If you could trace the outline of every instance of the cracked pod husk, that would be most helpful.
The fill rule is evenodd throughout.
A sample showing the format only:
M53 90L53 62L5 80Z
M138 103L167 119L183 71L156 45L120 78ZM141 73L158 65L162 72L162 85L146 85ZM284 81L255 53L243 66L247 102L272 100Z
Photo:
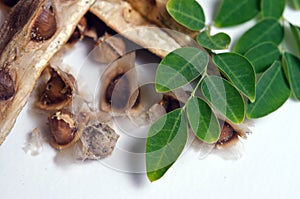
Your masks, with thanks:
M100 110L105 112L109 112L113 115L125 114L128 110L132 107L136 100L138 95L137 84L137 73L135 67L135 52L130 52L132 53L127 54L116 60L110 64L108 66L101 76L100 106Z
M39 94L36 104L36 107L40 109L49 111L52 110L58 110L71 106L74 94L77 92L77 84L75 79L72 75L65 72L64 72L58 68L54 67L47 67L45 73L50 75L47 81L43 87L43 88Z

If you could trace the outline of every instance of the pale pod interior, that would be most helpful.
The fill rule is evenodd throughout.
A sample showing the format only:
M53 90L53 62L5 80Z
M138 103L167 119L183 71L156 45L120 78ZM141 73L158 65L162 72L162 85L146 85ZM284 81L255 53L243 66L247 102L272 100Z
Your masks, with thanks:
M131 121L132 122L137 126L145 126L151 124L155 121L160 117L166 113L165 108L157 104L162 100L163 96L163 94L157 93L155 90L155 86L152 82L152 84L147 84L143 85L138 88L139 92L139 94L136 101L129 111L127 113L128 116Z
M137 72L135 68L135 52L131 52L123 56L110 64L103 73L101 77L100 100L100 110L104 112L109 112L113 115L125 115L128 110L132 107L136 100L138 96L137 83Z

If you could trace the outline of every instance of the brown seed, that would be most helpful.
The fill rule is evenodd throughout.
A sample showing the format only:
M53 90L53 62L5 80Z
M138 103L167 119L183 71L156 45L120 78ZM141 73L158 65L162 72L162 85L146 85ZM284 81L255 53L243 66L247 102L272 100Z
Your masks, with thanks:
M77 129L76 124L74 120L74 115L70 112L69 111L64 109L55 113L48 118L51 133L53 136L56 143L60 145L65 145L70 143L74 139Z
M123 56L110 64L103 73L101 79L100 107L101 111L107 112L111 112L118 115L123 114L132 107L138 95L137 84L137 73L135 69L135 53L133 52Z
M106 91L106 102L110 104L113 108L120 109L124 108L127 104L128 101L130 97L130 92L129 81L126 75L122 74L120 74L116 76L109 84Z
M55 16L53 7L50 5L44 5L38 14L37 18L36 18L31 31L30 39L37 42L47 40L51 38L55 33L57 29L56 19Z
M15 92L15 87L14 82L11 76L7 70L5 69L0 69L0 101L4 101L9 99L14 96Z

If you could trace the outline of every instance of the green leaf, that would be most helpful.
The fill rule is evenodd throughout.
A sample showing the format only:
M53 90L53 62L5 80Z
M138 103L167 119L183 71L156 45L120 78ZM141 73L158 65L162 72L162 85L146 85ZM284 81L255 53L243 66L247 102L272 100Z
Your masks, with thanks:
M300 10L300 0L292 0L293 4L295 9Z
M186 111L187 111L188 120L193 131L198 138L203 141L207 143L213 143L217 142L220 135L220 126L217 118L214 113L209 106L205 101L197 97L192 97L187 103L187 107Z
M163 116L154 123L149 130L148 136L146 142L146 166L148 179L152 182L161 178L177 159L180 155L183 150L187 140L187 135L188 127L186 119L185 114L182 114L183 109L177 109Z
M215 19L215 26L220 27L225 27L237 25L245 22L255 17L259 12L260 3L259 5L260 0L238 0L240 1L234 0L223 0L221 4L220 8Z
M264 19L258 23L251 28L245 33L244 33L234 46L234 51L243 54L253 47L260 43L265 42L272 42L276 45L280 44L283 38L284 34L284 30L277 20L273 19Z
M227 118L234 123L241 123L244 119L245 111L245 107L243 99L240 93L226 80L220 77L214 76L209 76L204 79L202 83L201 88L203 94L208 101L221 113Z
M300 53L300 27L294 26L294 25L290 23L290 27L295 40L295 42L297 46L298 50L299 55Z
M294 97L298 100L300 100L300 83L299 78L300 80L300 59L293 55L289 53L284 53L283 58L283 62L286 75L291 88L292 93Z
M287 0L261 0L261 8L262 16L265 18L270 18L279 19L282 15L285 7L286 1Z
M167 92L175 89L185 85L197 78L203 71L208 64L209 58L207 53L197 48L188 47L184 48L180 48L168 54L161 62L158 67L156 74L156 90L159 92Z
M255 88L256 78L255 73L253 67L249 61L246 58L241 55L234 53L220 53L222 54L217 54L213 56L213 61L214 63L220 70L237 88L239 90L247 97L252 101L256 100L255 99Z
M216 50L220 50L228 48L229 45L231 41L231 38L225 33L220 33L210 36L208 31L207 30L202 32L197 36L197 41L199 44L200 45L204 47L204 48Z
M262 42L264 43L260 43L249 50L245 53L245 56L252 64L256 73L259 73L264 71L274 63L274 61L279 60L281 56L281 54L278 48L274 43L268 42Z
M177 22L191 30L198 31L202 29L205 25L205 18L204 13L202 7L198 4L196 0L169 0L167 4L167 10L169 13Z
M257 84L256 102L252 103L249 103L247 107L246 113L248 118L259 118L267 115L273 112L279 108L287 100L290 95L290 90L287 83L285 78L283 69L279 61L275 61L273 65L269 69L265 71L260 79Z

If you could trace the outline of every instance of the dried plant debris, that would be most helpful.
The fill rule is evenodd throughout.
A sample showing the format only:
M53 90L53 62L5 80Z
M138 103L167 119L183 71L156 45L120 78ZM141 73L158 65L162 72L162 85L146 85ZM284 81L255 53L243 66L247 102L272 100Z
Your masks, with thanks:
M239 138L247 139L247 134L251 133L250 129L245 125L242 124L238 125L232 123L228 121L220 121L220 124L222 124L222 128L220 136L218 142L216 143L216 147L220 149L224 148L228 148L236 144L239 140Z
M75 79L71 74L64 72L58 68L50 67L50 66L45 69L44 75L48 75L50 77L48 78L47 83L40 85L43 86L43 87L40 94L39 95L36 104L37 107L43 110L58 110L72 105L72 102L73 96L77 91L77 84Z
M108 124L102 123L98 123L94 124L88 125L83 131L80 139L83 145L83 153L84 159L102 159L110 155L114 149L116 144L119 137L119 136Z
M10 131L19 113L27 101L30 94L38 78L50 59L61 47L67 41L74 30L76 25L89 8L94 2L94 0L75 0L71 1L55 0L20 0L12 9L7 19L1 28L0 33L0 70L5 69L9 74L15 71L16 77L14 84L16 89L14 95L4 103L0 102L0 143L2 143ZM45 30L52 30L46 33ZM56 31L52 29L56 26Z
M43 138L40 131L36 128L28 135L28 137L26 143L23 148L24 152L29 154L33 156L36 156L40 154L42 150L43 146Z
M93 57L95 61L102 63L110 63L120 57L125 54L126 48L125 42L120 38L118 37L112 36L107 33L106 32L104 36L99 38L96 45L95 49L93 51Z
M68 47L70 48L79 41L86 37L90 38L96 41L98 37L98 36L95 25L93 24L94 25L89 24L88 19L88 18L85 14L85 16L81 18L74 31L68 41L66 45L66 47Z

